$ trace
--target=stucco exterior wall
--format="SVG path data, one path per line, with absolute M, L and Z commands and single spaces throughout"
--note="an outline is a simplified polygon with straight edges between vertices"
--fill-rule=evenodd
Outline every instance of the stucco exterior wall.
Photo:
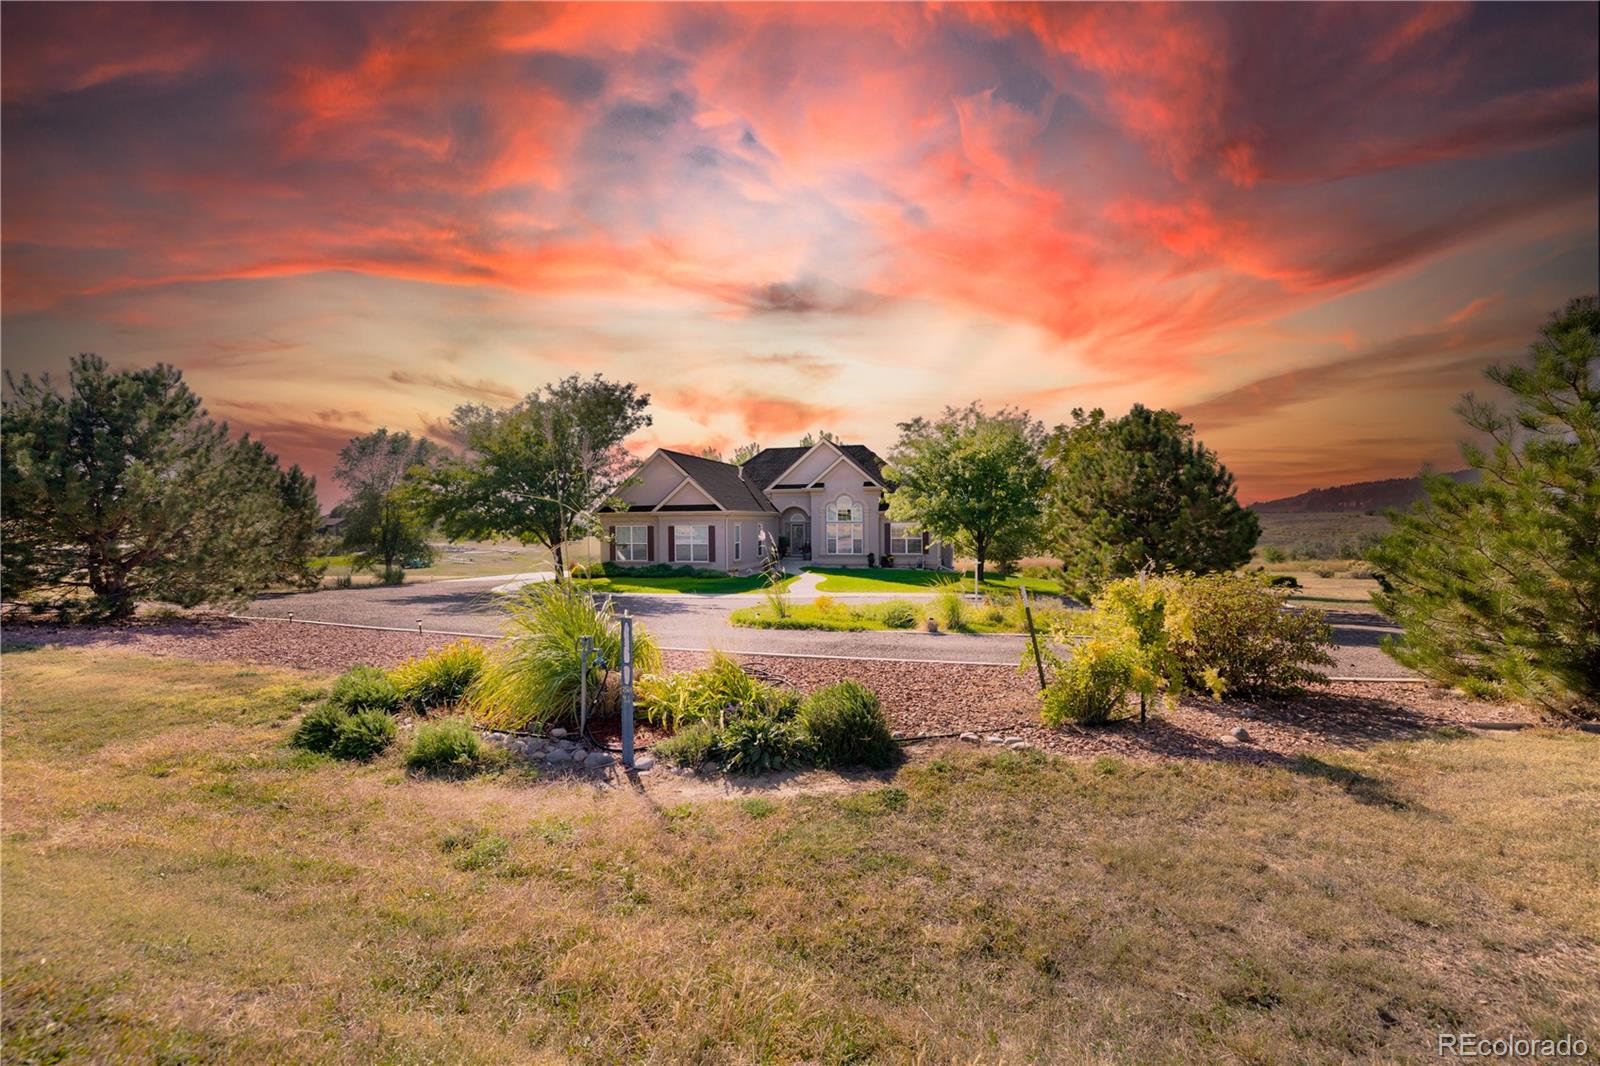
M 769 537 L 776 537 L 778 516 L 768 513 L 688 512 L 608 514 L 602 517 L 607 544 L 603 558 L 622 566 L 643 566 L 656 564 L 679 565 L 741 573 L 756 569 L 760 564 L 758 531 L 765 529 Z M 675 560 L 669 555 L 669 526 L 705 525 L 714 529 L 715 558 L 705 561 Z M 617 526 L 639 526 L 654 529 L 654 558 L 647 560 L 611 559 L 611 546 Z M 735 559 L 735 526 L 742 530 L 742 550 Z

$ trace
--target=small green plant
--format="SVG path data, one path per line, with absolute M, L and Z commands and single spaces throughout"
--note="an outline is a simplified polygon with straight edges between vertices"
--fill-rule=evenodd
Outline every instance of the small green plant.
M 801 725 L 809 742 L 809 748 L 816 765 L 827 768 L 858 766 L 881 769 L 892 765 L 898 752 L 876 694 L 855 681 L 845 681 L 816 690 L 803 703 L 800 712 Z
M 764 599 L 771 610 L 773 617 L 779 620 L 787 619 L 791 612 L 792 602 L 786 586 L 773 581 L 763 592 Z
M 1263 549 L 1262 557 L 1266 562 L 1276 564 L 1282 563 L 1287 561 L 1288 557 L 1287 553 L 1280 547 L 1270 546 Z
M 671 736 L 656 743 L 651 750 L 655 755 L 675 764 L 697 769 L 715 760 L 717 741 L 717 730 L 708 722 L 697 722 L 684 727 Z
M 458 719 L 425 723 L 417 729 L 405 757 L 406 767 L 425 773 L 441 773 L 471 769 L 478 765 L 484 755 L 484 744 L 467 722 Z
M 311 752 L 326 753 L 331 750 L 338 735 L 340 725 L 348 717 L 347 713 L 329 704 L 322 704 L 313 708 L 304 715 L 291 738 L 291 743 L 295 746 Z
M 799 701 L 793 700 L 771 705 L 745 706 L 719 730 L 716 749 L 725 771 L 735 774 L 756 774 L 779 771 L 804 760 L 809 753 L 807 739 L 793 716 Z
M 461 701 L 487 666 L 487 654 L 480 644 L 464 639 L 419 657 L 410 659 L 390 672 L 390 677 L 405 704 L 420 710 L 436 707 L 453 705 Z
M 916 625 L 918 617 L 917 611 L 912 605 L 902 602 L 892 602 L 881 607 L 879 611 L 879 618 L 885 626 L 891 629 L 910 629 Z
M 341 723 L 329 753 L 337 758 L 351 760 L 361 760 L 370 758 L 382 752 L 393 740 L 396 734 L 396 727 L 393 717 L 385 711 L 374 708 L 367 708 L 347 715 Z
M 357 666 L 345 672 L 333 684 L 329 699 L 330 705 L 348 713 L 369 709 L 390 713 L 398 710 L 401 704 L 400 693 L 385 671 L 371 666 Z
M 702 670 L 661 677 L 642 678 L 636 685 L 636 709 L 649 724 L 675 730 L 686 724 L 707 720 L 720 721 L 725 709 L 768 700 L 771 688 L 751 677 L 732 657 L 720 652 L 713 652 L 711 662 Z

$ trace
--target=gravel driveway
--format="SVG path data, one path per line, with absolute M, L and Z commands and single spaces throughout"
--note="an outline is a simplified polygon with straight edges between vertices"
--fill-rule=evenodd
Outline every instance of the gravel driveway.
M 1023 635 L 928 634 L 920 632 L 880 631 L 836 633 L 821 631 L 773 631 L 733 627 L 726 618 L 733 609 L 759 601 L 751 596 L 639 595 L 614 596 L 617 605 L 633 614 L 664 648 L 699 651 L 713 648 L 740 653 L 962 662 L 1016 665 L 1028 641 Z M 502 621 L 494 589 L 503 577 L 435 582 L 417 586 L 373 587 L 268 596 L 257 600 L 242 613 L 258 617 L 273 617 L 412 629 L 447 630 L 486 636 L 500 636 Z M 1385 655 L 1378 646 L 1383 635 L 1398 632 L 1374 616 L 1329 614 L 1336 642 L 1334 676 L 1401 678 L 1415 676 Z

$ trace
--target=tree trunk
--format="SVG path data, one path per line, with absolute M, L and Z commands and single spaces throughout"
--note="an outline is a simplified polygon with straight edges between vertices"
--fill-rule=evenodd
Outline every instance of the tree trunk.
M 985 574 L 986 548 L 984 540 L 980 538 L 975 538 L 974 543 L 976 567 L 976 579 L 978 590 L 981 590 Z
M 567 578 L 564 549 L 564 545 L 559 539 L 553 546 L 553 550 L 557 580 L 564 582 Z

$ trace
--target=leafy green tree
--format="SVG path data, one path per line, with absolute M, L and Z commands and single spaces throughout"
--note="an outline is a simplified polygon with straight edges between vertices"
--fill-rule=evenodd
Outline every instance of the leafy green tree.
M 436 461 L 444 451 L 425 437 L 413 438 L 409 432 L 380 429 L 352 439 L 341 451 L 332 476 L 351 494 L 344 505 L 343 546 L 361 553 L 360 565 L 380 567 L 385 581 L 397 580 L 405 563 L 430 561 L 433 553 L 427 539 L 429 525 L 407 499 L 403 489 L 415 477 L 414 468 L 425 467 Z
M 751 442 L 737 447 L 731 461 L 733 465 L 740 466 L 744 465 L 762 450 L 762 446 L 757 442 Z
M 452 539 L 507 537 L 542 545 L 553 551 L 558 575 L 566 576 L 564 545 L 575 537 L 599 533 L 594 511 L 612 499 L 637 465 L 622 445 L 629 435 L 652 422 L 646 411 L 650 397 L 631 383 L 611 382 L 597 374 L 586 380 L 574 375 L 530 395 L 507 410 L 467 404 L 457 409 L 450 422 L 467 453 L 443 461 L 421 475 L 408 497 Z
M 27 595 L 94 617 L 124 618 L 143 600 L 188 605 L 241 602 L 273 583 L 315 584 L 318 576 L 308 563 L 319 520 L 314 481 L 294 466 L 285 472 L 262 444 L 247 437 L 231 440 L 227 426 L 210 419 L 178 370 L 167 365 L 115 373 L 96 355 L 81 355 L 72 362 L 65 392 L 49 378 L 6 377 L 2 450 L 5 550 L 0 570 L 7 599 Z
M 1232 475 L 1175 412 L 1135 406 L 1124 418 L 1108 419 L 1102 410 L 1073 412 L 1074 424 L 1058 426 L 1044 450 L 1051 474 L 1044 526 L 1046 543 L 1060 556 L 1068 583 L 1079 596 L 1092 595 L 1113 580 L 1147 569 L 1202 573 L 1232 570 L 1247 563 L 1261 531 L 1255 514 L 1238 504 Z
M 813 432 L 808 431 L 798 444 L 803 447 L 812 447 L 820 441 L 826 441 L 838 443 L 839 438 L 829 430 L 820 430 Z
M 1425 476 L 1426 497 L 1408 513 L 1394 515 L 1395 528 L 1368 557 L 1381 571 L 1384 590 L 1374 597 L 1378 607 L 1403 626 L 1403 636 L 1386 647 L 1401 663 L 1473 693 L 1530 700 L 1556 712 L 1591 716 L 1600 711 L 1600 392 L 1596 380 L 1600 307 L 1593 296 L 1573 300 L 1543 327 L 1527 364 L 1490 367 L 1487 378 L 1510 393 L 1515 408 L 1508 412 L 1469 394 L 1457 409 L 1468 426 L 1487 437 L 1487 446 L 1464 443 L 1461 454 L 1482 479 L 1469 484 L 1438 475 Z
M 1005 540 L 1010 553 L 1033 538 L 1046 479 L 1041 454 L 1045 434 L 1043 426 L 1024 411 L 1008 408 L 990 415 L 977 403 L 962 409 L 949 408 L 935 421 L 920 417 L 900 424 L 900 439 L 888 458 L 887 476 L 898 484 L 890 498 L 890 517 L 895 520 L 916 522 L 935 537 L 953 542 L 974 556 L 980 585 L 995 543 Z

